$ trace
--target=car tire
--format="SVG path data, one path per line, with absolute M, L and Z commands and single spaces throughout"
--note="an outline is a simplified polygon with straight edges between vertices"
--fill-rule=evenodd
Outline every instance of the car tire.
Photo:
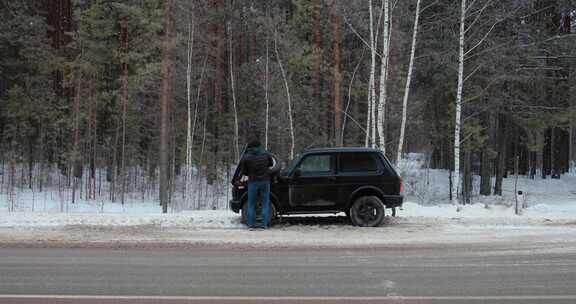
M 350 219 L 355 226 L 366 227 L 374 227 L 378 226 L 383 222 L 385 215 L 385 206 L 379 198 L 375 196 L 363 196 L 356 199 L 350 208 Z
M 268 223 L 268 227 L 272 226 L 275 223 L 277 214 L 275 205 L 271 199 L 270 202 L 269 206 Z M 260 209 L 261 211 L 261 202 L 257 202 L 255 208 L 255 220 L 254 224 L 258 226 L 261 222 Z M 247 224 L 247 214 L 248 204 L 246 200 L 242 206 L 241 221 L 242 224 Z

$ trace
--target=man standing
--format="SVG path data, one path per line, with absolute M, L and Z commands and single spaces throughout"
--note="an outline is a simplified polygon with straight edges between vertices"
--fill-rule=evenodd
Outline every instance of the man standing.
M 239 171 L 238 178 L 241 178 L 243 175 L 248 176 L 248 203 L 246 219 L 247 225 L 251 228 L 255 228 L 254 217 L 255 201 L 259 192 L 262 199 L 261 220 L 261 228 L 266 229 L 268 222 L 270 187 L 271 178 L 269 169 L 273 164 L 273 160 L 271 154 L 266 151 L 258 140 L 253 140 L 248 144 L 245 152 L 239 164 Z

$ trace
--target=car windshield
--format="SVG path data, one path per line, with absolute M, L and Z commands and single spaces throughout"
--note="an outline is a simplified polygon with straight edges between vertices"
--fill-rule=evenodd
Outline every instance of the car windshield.
M 299 155 L 298 153 L 293 160 L 282 170 L 280 174 L 283 176 L 286 176 L 290 174 L 294 168 L 298 163 L 301 157 L 300 153 Z

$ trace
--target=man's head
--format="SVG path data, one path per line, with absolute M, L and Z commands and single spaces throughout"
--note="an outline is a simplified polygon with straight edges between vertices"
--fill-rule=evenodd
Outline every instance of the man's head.
M 260 147 L 261 145 L 260 141 L 258 139 L 254 139 L 252 140 L 248 143 L 247 148 L 253 148 Z

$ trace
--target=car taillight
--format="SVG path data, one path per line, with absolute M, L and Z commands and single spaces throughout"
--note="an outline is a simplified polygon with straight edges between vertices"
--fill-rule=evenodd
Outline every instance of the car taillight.
M 404 190 L 403 181 L 403 180 L 400 176 L 399 180 L 400 184 L 400 188 L 399 193 L 402 194 Z

